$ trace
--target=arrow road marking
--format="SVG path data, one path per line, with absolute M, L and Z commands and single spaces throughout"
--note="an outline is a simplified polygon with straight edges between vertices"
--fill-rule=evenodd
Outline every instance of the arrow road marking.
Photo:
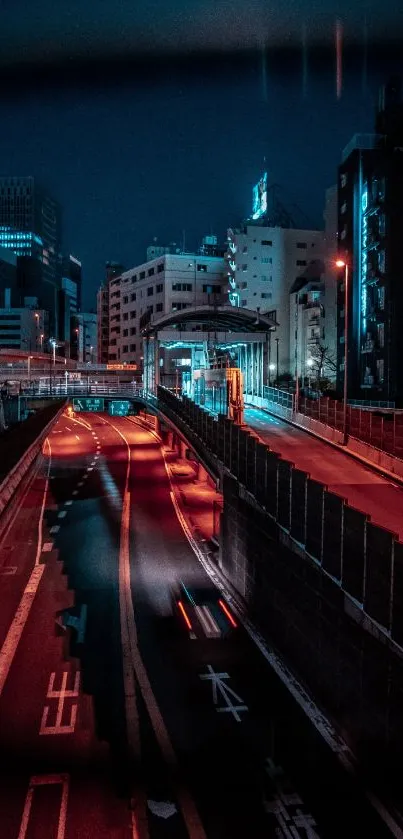
M 218 691 L 225 702 L 225 706 L 215 707 L 218 712 L 228 712 L 233 715 L 237 722 L 241 722 L 241 718 L 238 712 L 247 711 L 249 707 L 244 704 L 242 698 L 231 688 L 224 681 L 230 678 L 229 673 L 216 673 L 213 669 L 211 665 L 207 665 L 209 673 L 200 675 L 200 679 L 211 681 L 212 685 L 213 701 L 215 706 L 218 706 Z M 234 706 L 232 699 L 236 700 L 238 704 Z
M 66 774 L 52 775 L 33 776 L 30 778 L 28 790 L 24 805 L 22 819 L 18 835 L 18 839 L 25 839 L 29 825 L 31 811 L 35 788 L 39 786 L 61 785 L 62 788 L 56 839 L 64 839 L 65 835 L 69 786 L 69 776 Z

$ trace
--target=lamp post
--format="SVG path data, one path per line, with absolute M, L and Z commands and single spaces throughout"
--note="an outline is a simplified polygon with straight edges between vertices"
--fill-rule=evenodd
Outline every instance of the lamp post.
M 275 364 L 274 363 L 270 363 L 269 366 L 269 387 L 271 387 L 271 374 L 276 368 Z
M 339 258 L 335 263 L 338 268 L 344 268 L 344 377 L 343 400 L 343 445 L 347 445 L 347 408 L 348 386 L 348 348 L 349 332 L 348 328 L 349 322 L 349 293 L 348 286 L 349 278 L 348 261 Z
M 279 340 L 280 340 L 277 336 L 276 339 L 276 380 L 277 386 L 278 388 L 279 374 Z

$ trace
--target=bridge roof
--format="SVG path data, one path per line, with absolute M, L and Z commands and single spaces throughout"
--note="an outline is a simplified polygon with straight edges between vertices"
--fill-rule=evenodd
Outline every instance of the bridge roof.
M 149 321 L 142 329 L 142 334 L 146 337 L 155 335 L 161 330 L 171 327 L 178 326 L 182 329 L 188 324 L 195 323 L 202 325 L 206 331 L 213 330 L 220 330 L 230 332 L 269 332 L 279 325 L 275 320 L 267 315 L 263 315 L 254 310 L 234 307 L 230 305 L 220 306 L 205 306 L 193 306 L 183 310 L 170 312 L 153 321 Z

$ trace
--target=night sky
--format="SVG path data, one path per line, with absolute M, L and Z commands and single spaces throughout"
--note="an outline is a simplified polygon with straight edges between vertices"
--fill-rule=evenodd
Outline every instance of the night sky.
M 68 64 L 49 69 L 37 79 L 25 70 L 2 87 L 0 146 L 1 174 L 33 175 L 43 182 L 64 207 L 64 250 L 82 259 L 85 283 L 84 307 L 95 306 L 95 293 L 104 276 L 105 260 L 120 261 L 129 268 L 145 258 L 145 248 L 157 236 L 159 243 L 181 242 L 184 230 L 187 249 L 195 247 L 205 233 L 215 232 L 223 241 L 227 226 L 235 225 L 250 212 L 252 188 L 266 163 L 270 183 L 279 183 L 285 206 L 298 205 L 311 225 L 321 227 L 325 188 L 335 182 L 340 153 L 354 132 L 371 131 L 378 86 L 398 65 L 369 51 L 367 64 L 362 47 L 356 49 L 344 66 L 342 98 L 336 99 L 334 53 L 330 46 L 317 60 L 308 53 L 305 75 L 300 51 L 273 55 L 268 51 L 263 72 L 260 52 L 244 57 L 193 59 L 181 64 L 165 61 L 156 67 L 150 64 L 109 66 L 104 60 L 96 73 Z

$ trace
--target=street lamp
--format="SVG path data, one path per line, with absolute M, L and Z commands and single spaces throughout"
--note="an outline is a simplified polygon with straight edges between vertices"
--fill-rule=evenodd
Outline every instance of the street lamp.
M 349 301 L 348 284 L 349 278 L 348 261 L 339 258 L 335 263 L 337 268 L 344 268 L 344 351 L 344 377 L 343 400 L 343 445 L 347 445 L 347 407 L 348 385 L 348 345 L 349 333 L 348 329 L 349 323 Z
M 274 363 L 270 363 L 269 366 L 269 388 L 271 385 L 271 373 L 276 369 L 276 365 Z
M 277 389 L 279 385 L 279 340 L 280 340 L 277 336 L 276 339 L 276 377 Z

